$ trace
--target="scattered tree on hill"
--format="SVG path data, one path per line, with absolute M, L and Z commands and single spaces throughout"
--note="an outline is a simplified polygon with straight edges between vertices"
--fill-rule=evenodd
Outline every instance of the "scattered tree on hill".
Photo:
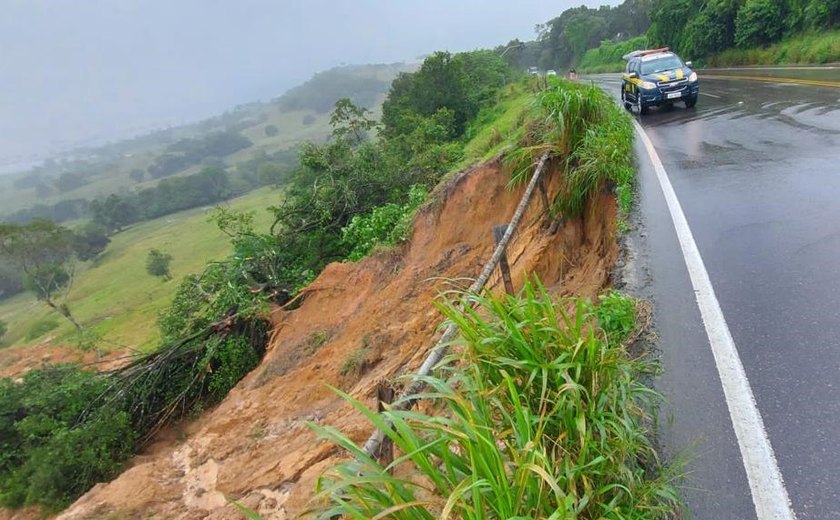
M 279 130 L 277 126 L 272 124 L 269 124 L 264 127 L 264 132 L 267 137 L 273 137 L 278 135 L 279 134 Z
M 8 331 L 8 326 L 5 321 L 0 320 L 0 342 L 2 342 L 2 340 L 5 335 Z
M 4 262 L 9 262 L 17 266 L 24 275 L 24 286 L 50 307 L 71 322 L 78 330 L 82 330 L 81 326 L 73 317 L 66 303 L 62 303 L 57 300 L 71 285 L 73 269 L 75 235 L 70 230 L 47 220 L 37 220 L 25 225 L 0 224 L 0 255 Z
M 161 251 L 157 249 L 151 249 L 148 254 L 146 264 L 146 270 L 150 275 L 162 278 L 164 281 L 168 281 L 172 279 L 170 269 L 170 265 L 173 258 L 170 254 Z
M 129 176 L 134 182 L 139 183 L 143 181 L 145 177 L 145 171 L 139 168 L 135 168 L 130 171 Z
M 31 173 L 20 176 L 13 181 L 13 185 L 15 189 L 20 190 L 35 188 L 37 184 L 42 183 L 43 179 L 41 175 L 36 173 Z
M 93 222 L 89 222 L 74 233 L 75 237 L 73 246 L 76 256 L 82 261 L 92 260 L 99 256 L 106 248 L 110 241 L 108 237 L 108 229 L 100 224 Z
M 281 183 L 285 175 L 287 170 L 277 163 L 272 161 L 267 161 L 260 164 L 257 168 L 257 174 L 260 184 L 267 185 L 277 185 Z
M 193 175 L 174 177 L 161 180 L 157 186 L 143 189 L 137 192 L 120 195 L 113 194 L 101 199 L 96 199 L 89 204 L 89 212 L 94 222 L 103 226 L 110 232 L 118 232 L 128 225 L 136 222 L 155 218 L 187 209 L 215 203 L 223 200 L 234 194 L 230 178 L 221 166 L 204 166 L 200 172 Z M 261 185 L 255 173 L 246 172 L 245 176 L 238 178 L 242 191 Z
M 236 131 L 226 131 L 224 132 L 212 132 L 200 138 L 192 139 L 182 139 L 168 146 L 163 154 L 157 157 L 147 169 L 149 174 L 154 178 L 160 178 L 170 176 L 182 170 L 212 158 L 220 159 L 238 151 L 249 147 L 253 144 L 248 138 Z
M 85 185 L 87 182 L 84 176 L 80 173 L 71 172 L 67 172 L 61 174 L 55 181 L 55 185 L 61 193 L 68 192 Z
M 91 202 L 89 208 L 94 222 L 103 226 L 112 232 L 119 232 L 126 226 L 138 220 L 138 208 L 128 199 L 115 194 L 112 194 L 103 200 L 95 200 Z
M 7 298 L 24 291 L 23 279 L 17 267 L 8 262 L 0 261 L 0 300 Z M 0 259 L 2 259 L 1 254 Z
M 355 144 L 359 144 L 365 140 L 369 131 L 377 126 L 377 122 L 367 116 L 371 114 L 368 109 L 354 105 L 348 98 L 342 98 L 336 102 L 334 110 L 330 118 L 330 124 L 334 130 L 334 136 L 340 138 L 349 138 Z
M 29 208 L 19 210 L 3 218 L 8 222 L 24 224 L 36 219 L 44 219 L 59 222 L 81 218 L 87 213 L 89 204 L 87 200 L 83 199 L 65 199 L 57 202 L 51 205 L 37 204 Z
M 311 114 L 308 114 L 303 117 L 302 122 L 303 125 L 308 126 L 314 124 L 316 120 L 315 116 Z
M 52 196 L 54 193 L 54 189 L 48 184 L 42 181 L 38 181 L 34 186 L 37 197 L 42 198 L 46 198 Z

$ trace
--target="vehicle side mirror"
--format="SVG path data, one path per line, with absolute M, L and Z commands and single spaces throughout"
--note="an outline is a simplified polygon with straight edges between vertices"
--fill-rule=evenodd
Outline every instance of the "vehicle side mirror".
M 691 68 L 693 67 L 693 65 L 692 61 L 686 61 L 685 63 L 686 67 Z

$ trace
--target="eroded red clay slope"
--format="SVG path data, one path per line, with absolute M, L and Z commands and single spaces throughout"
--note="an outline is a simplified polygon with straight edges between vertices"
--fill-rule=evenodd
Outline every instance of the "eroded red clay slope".
M 343 454 L 326 443 L 317 441 L 304 421 L 328 422 L 362 442 L 370 432 L 368 425 L 326 387 L 330 384 L 345 389 L 373 406 L 373 388 L 377 379 L 415 369 L 426 355 L 441 318 L 431 302 L 452 285 L 448 280 L 475 277 L 493 250 L 491 226 L 510 220 L 523 189 L 507 190 L 509 175 L 495 162 L 464 172 L 434 197 L 435 201 L 418 214 L 412 239 L 402 251 L 380 253 L 359 263 L 330 264 L 312 285 L 300 309 L 273 313 L 276 330 L 264 362 L 236 387 L 222 404 L 180 432 L 172 430 L 115 481 L 95 487 L 59 518 L 243 518 L 226 501 L 226 497 L 237 498 L 269 519 L 293 518 L 305 507 L 320 473 Z M 521 230 L 508 252 L 517 288 L 528 273 L 537 273 L 546 285 L 557 287 L 561 293 L 593 296 L 604 286 L 616 255 L 614 235 L 615 208 L 612 197 L 604 194 L 591 204 L 583 219 L 566 223 L 553 235 L 542 226 L 540 197 L 535 197 Z M 359 372 L 349 371 L 348 357 L 361 359 Z M 553 173 L 548 191 L 553 192 L 560 180 Z

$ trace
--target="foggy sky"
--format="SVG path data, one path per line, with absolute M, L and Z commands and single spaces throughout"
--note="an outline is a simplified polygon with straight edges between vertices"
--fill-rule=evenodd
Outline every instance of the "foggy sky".
M 181 123 L 206 117 L 245 102 L 276 97 L 288 88 L 307 79 L 315 72 L 345 63 L 388 63 L 415 59 L 436 50 L 465 50 L 494 46 L 515 38 L 534 39 L 534 25 L 551 19 L 572 5 L 617 5 L 618 1 L 465 0 L 1 0 L 0 13 L 0 165 L 34 154 L 42 155 L 86 142 L 113 140 L 165 125 Z

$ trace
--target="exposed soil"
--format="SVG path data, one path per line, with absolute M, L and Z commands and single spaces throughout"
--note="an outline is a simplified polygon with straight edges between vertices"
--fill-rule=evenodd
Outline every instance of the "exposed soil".
M 52 338 L 48 338 L 37 345 L 11 348 L 0 350 L 0 377 L 19 377 L 28 371 L 42 366 L 69 363 L 79 363 L 88 365 L 93 369 L 103 371 L 112 370 L 129 362 L 131 358 L 131 352 L 126 349 L 116 350 L 103 355 L 97 359 L 96 353 L 92 351 L 84 352 L 77 347 L 69 346 L 58 346 L 50 343 Z
M 219 406 L 191 424 L 169 430 L 112 483 L 98 485 L 59 516 L 63 519 L 112 518 L 221 519 L 242 517 L 225 499 L 236 499 L 268 519 L 294 518 L 305 509 L 319 475 L 344 454 L 325 442 L 319 442 L 304 423 L 308 421 L 333 425 L 361 442 L 371 433 L 367 423 L 326 386 L 343 388 L 372 406 L 376 381 L 417 369 L 436 336 L 441 317 L 431 302 L 454 286 L 467 286 L 493 251 L 492 226 L 510 219 L 524 188 L 507 189 L 509 174 L 496 162 L 465 171 L 433 196 L 433 201 L 418 214 L 412 239 L 401 251 L 384 251 L 358 263 L 338 263 L 328 266 L 307 291 L 301 307 L 292 311 L 276 310 L 272 317 L 275 329 L 265 360 L 233 390 Z M 552 234 L 542 216 L 540 197 L 536 196 L 508 253 L 515 286 L 520 288 L 526 275 L 536 274 L 559 293 L 593 296 L 605 286 L 617 254 L 614 226 L 616 211 L 613 196 L 605 193 L 590 204 L 583 219 L 565 222 Z M 552 194 L 560 180 L 553 174 L 547 185 Z M 497 276 L 490 282 L 497 291 L 502 285 Z

